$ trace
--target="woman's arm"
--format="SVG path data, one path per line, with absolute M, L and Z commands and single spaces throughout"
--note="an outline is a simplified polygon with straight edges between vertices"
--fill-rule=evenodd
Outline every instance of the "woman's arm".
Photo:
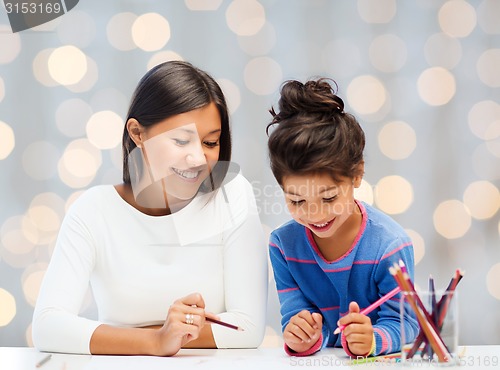
M 199 348 L 201 347 L 212 348 L 216 346 L 207 347 L 214 338 L 210 336 L 209 325 L 205 325 L 205 304 L 200 294 L 194 293 L 178 300 L 170 307 L 164 325 L 159 328 L 122 328 L 105 325 L 98 326 L 90 339 L 90 353 L 95 354 L 149 355 L 164 356 L 171 356 L 177 353 L 179 349 L 188 343 L 199 342 L 191 346 Z M 186 314 L 193 315 L 193 324 L 186 323 Z
M 253 348 L 260 345 L 264 336 L 266 320 L 268 281 L 268 272 L 266 244 L 262 226 L 257 211 L 253 190 L 250 184 L 243 176 L 239 175 L 222 189 L 226 192 L 227 200 L 235 225 L 224 233 L 224 291 L 226 311 L 218 315 L 222 320 L 241 327 L 245 331 L 237 331 L 218 325 L 210 325 L 218 348 Z

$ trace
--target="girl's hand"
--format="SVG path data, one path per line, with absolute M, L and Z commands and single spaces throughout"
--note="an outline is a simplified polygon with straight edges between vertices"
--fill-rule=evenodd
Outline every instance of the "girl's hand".
M 205 325 L 205 317 L 209 316 L 213 318 L 218 318 L 214 315 L 205 313 L 205 304 L 201 295 L 197 293 L 193 293 L 174 302 L 170 307 L 164 324 L 156 333 L 157 353 L 161 356 L 170 356 L 175 354 L 187 343 L 199 337 L 201 328 Z
M 360 356 L 365 356 L 369 354 L 372 346 L 373 336 L 373 327 L 369 317 L 360 313 L 359 305 L 355 302 L 351 302 L 349 306 L 349 314 L 341 318 L 338 323 L 339 325 L 347 325 L 343 331 L 343 334 L 348 344 L 349 349 L 352 354 Z
M 321 335 L 322 331 L 322 323 L 323 319 L 321 314 L 317 313 L 311 313 L 307 310 L 303 310 L 291 318 L 283 333 L 284 340 L 288 347 L 296 352 L 303 352 L 308 350 L 317 342 Z

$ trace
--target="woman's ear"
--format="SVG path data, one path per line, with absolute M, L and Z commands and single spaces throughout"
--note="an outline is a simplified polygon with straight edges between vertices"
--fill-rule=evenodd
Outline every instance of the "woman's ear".
M 130 118 L 126 123 L 126 127 L 130 137 L 134 142 L 138 148 L 141 148 L 145 140 L 144 133 L 145 130 L 143 126 L 134 118 Z
M 364 173 L 364 161 L 362 161 L 362 162 L 358 164 L 356 172 L 359 175 L 354 176 L 353 180 L 353 184 L 355 188 L 360 188 Z

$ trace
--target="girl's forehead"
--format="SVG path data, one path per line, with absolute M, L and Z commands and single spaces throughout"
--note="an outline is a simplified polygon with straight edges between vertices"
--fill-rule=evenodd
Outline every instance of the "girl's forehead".
M 340 182 L 332 180 L 334 179 L 327 174 L 319 174 L 317 175 L 292 175 L 284 177 L 282 182 L 282 186 L 285 193 L 292 195 L 308 196 L 319 195 L 323 193 L 334 192 L 345 184 L 344 180 Z

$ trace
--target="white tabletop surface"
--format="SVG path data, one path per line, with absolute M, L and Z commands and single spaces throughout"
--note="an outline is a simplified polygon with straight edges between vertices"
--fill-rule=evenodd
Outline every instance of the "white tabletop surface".
M 425 363 L 415 364 L 409 366 L 393 363 L 386 364 L 378 363 L 368 363 L 361 365 L 352 365 L 342 349 L 327 348 L 312 356 L 299 358 L 287 356 L 281 347 L 250 349 L 188 349 L 182 350 L 176 355 L 172 357 L 124 356 L 80 355 L 73 355 L 53 353 L 49 361 L 37 368 L 35 364 L 48 354 L 39 352 L 33 348 L 9 347 L 0 347 L 0 370 L 31 370 L 35 369 L 46 370 L 133 370 L 206 369 L 256 370 L 301 369 L 356 368 L 410 368 L 422 369 L 435 368 L 435 364 Z M 462 346 L 462 353 L 461 366 L 454 366 L 445 368 L 472 369 L 500 369 L 500 344 L 489 346 Z

